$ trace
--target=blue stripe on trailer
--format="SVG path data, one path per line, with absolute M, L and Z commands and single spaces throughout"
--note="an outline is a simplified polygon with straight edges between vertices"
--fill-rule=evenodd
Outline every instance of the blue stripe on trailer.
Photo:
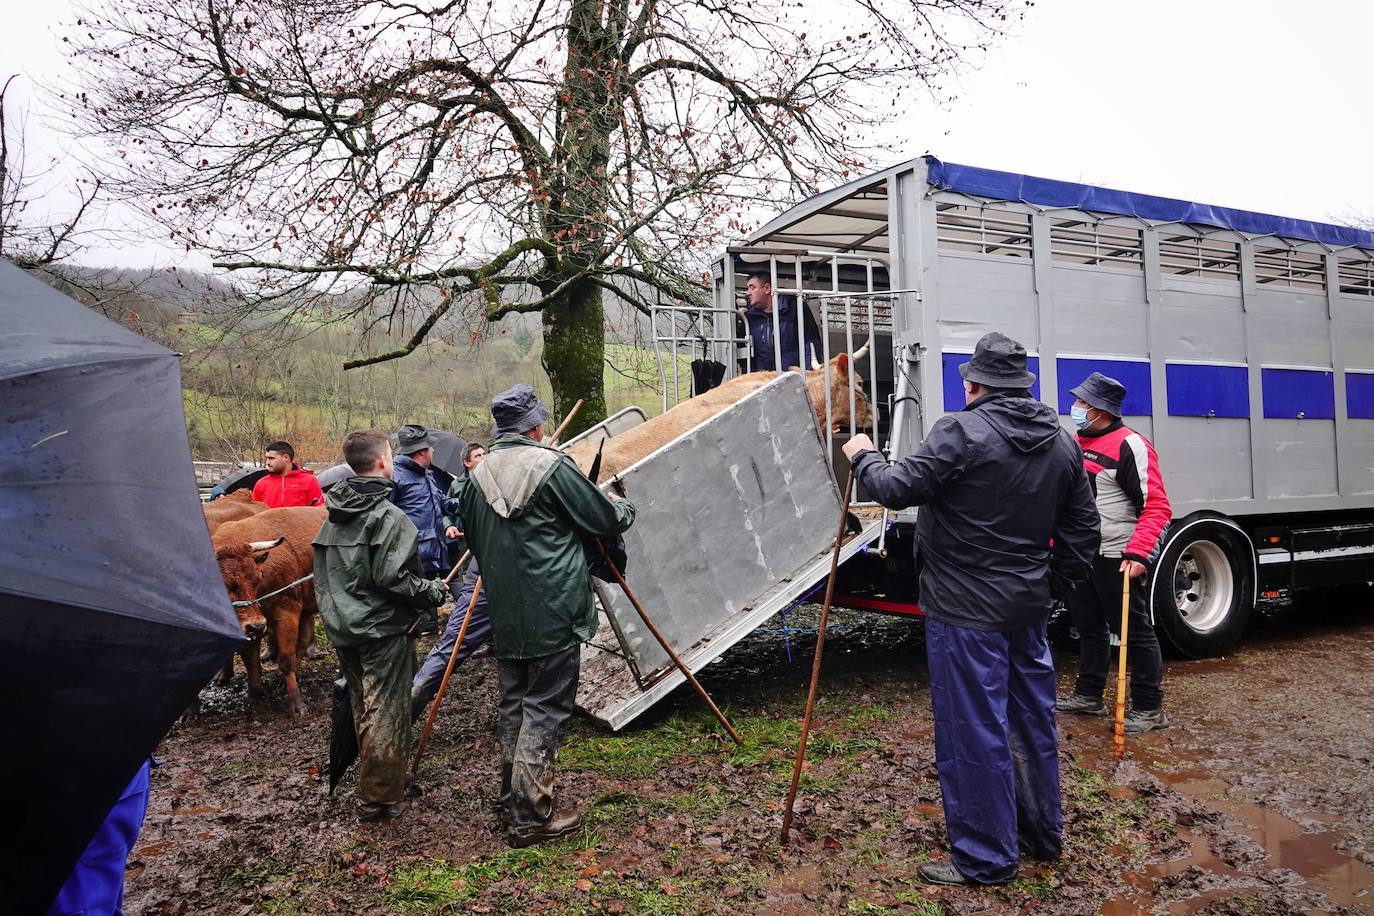
M 1284 368 L 1262 368 L 1263 400 L 1264 417 L 1274 419 L 1293 419 L 1301 416 L 1307 419 L 1331 419 L 1335 418 L 1334 373 L 1328 370 L 1289 369 Z
M 958 371 L 959 365 L 968 362 L 972 356 L 967 353 L 954 353 L 946 352 L 942 354 L 943 400 L 944 411 L 955 412 L 962 410 L 966 406 L 963 388 L 963 380 Z M 1028 370 L 1036 375 L 1036 380 L 1031 389 L 1032 398 L 1040 399 L 1039 359 L 1035 356 L 1028 356 Z
M 1366 372 L 1346 372 L 1347 413 L 1350 419 L 1374 419 L 1374 373 Z
M 1149 362 L 1143 362 L 1093 358 L 1061 357 L 1057 359 L 1059 414 L 1068 415 L 1075 398 L 1070 390 L 1083 382 L 1092 372 L 1096 371 L 1115 379 L 1125 386 L 1127 392 L 1123 406 L 1124 416 L 1152 416 L 1151 369 Z
M 945 162 L 933 156 L 926 156 L 927 182 L 933 188 L 997 200 L 1018 201 L 1043 207 L 1066 208 L 1135 217 L 1154 222 L 1198 224 L 1262 236 L 1272 235 L 1321 242 L 1329 245 L 1374 248 L 1374 231 L 1192 202 Z
M 1248 418 L 1250 414 L 1248 372 L 1247 367 L 1176 363 L 1166 365 L 1166 387 L 1169 415 L 1180 416 Z

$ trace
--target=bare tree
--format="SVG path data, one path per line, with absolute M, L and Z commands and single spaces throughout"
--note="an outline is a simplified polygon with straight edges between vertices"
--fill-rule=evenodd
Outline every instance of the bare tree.
M 112 0 L 82 16 L 70 35 L 78 61 L 71 102 L 80 130 L 109 140 L 106 182 L 188 247 L 209 251 L 218 266 L 242 273 L 272 309 L 311 308 L 310 296 L 341 287 L 359 290 L 337 318 L 365 317 L 404 343 L 347 362 L 355 367 L 408 355 L 454 310 L 472 309 L 492 322 L 511 312 L 542 312 L 546 367 L 560 414 L 579 396 L 587 399 L 578 427 L 603 418 L 603 295 L 620 297 L 643 311 L 642 288 L 680 299 L 703 296 L 692 265 L 727 232 L 739 233 L 758 200 L 782 201 L 865 166 L 868 156 L 887 154 L 877 139 L 880 127 L 904 115 L 899 99 L 916 86 L 931 89 L 963 59 L 999 36 L 1026 0 L 836 0 L 812 4 L 781 0 L 435 0 Z
M 77 182 L 74 189 L 79 201 L 75 211 L 69 218 L 52 222 L 36 218 L 27 211 L 35 199 L 36 186 L 53 175 L 57 164 L 51 161 L 35 171 L 27 160 L 25 138 L 22 119 L 15 125 L 13 115 L 7 109 L 7 98 L 16 76 L 11 74 L 0 87 L 0 255 L 22 268 L 33 270 L 45 268 L 71 256 L 79 247 L 78 227 L 102 187 L 98 178 Z

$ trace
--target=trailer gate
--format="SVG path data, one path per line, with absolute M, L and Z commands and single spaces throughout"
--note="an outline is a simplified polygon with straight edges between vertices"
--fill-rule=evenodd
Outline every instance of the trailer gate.
M 629 562 L 626 577 L 646 610 L 691 671 L 698 671 L 826 578 L 841 499 L 802 379 L 797 373 L 786 373 L 643 459 L 619 475 L 637 509 L 635 525 L 625 534 Z M 596 583 L 605 618 L 596 637 L 584 646 L 577 704 L 590 715 L 618 731 L 685 681 L 617 587 Z M 842 560 L 857 553 L 878 537 L 882 521 L 868 518 L 842 548 Z

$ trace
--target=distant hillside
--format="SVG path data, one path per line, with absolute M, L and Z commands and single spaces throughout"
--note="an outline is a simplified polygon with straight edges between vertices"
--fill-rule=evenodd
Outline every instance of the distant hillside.
M 344 372 L 341 364 L 350 357 L 394 347 L 410 333 L 410 327 L 366 329 L 361 319 L 336 320 L 353 302 L 349 296 L 324 297 L 286 322 L 260 313 L 250 321 L 235 320 L 240 297 L 232 285 L 212 275 L 181 271 L 62 268 L 46 280 L 115 320 L 182 354 L 187 429 L 197 460 L 254 460 L 265 443 L 280 437 L 293 442 L 305 461 L 337 461 L 337 443 L 349 429 L 374 426 L 391 429 L 409 421 L 446 429 L 478 441 L 488 438 L 490 397 L 518 381 L 532 383 L 545 399 L 552 394 L 540 361 L 542 343 L 540 315 L 513 314 L 494 325 L 478 317 L 453 315 L 414 353 L 404 359 Z M 661 409 L 657 363 L 650 345 L 648 319 L 608 295 L 607 401 L 611 412 L 635 403 L 653 415 Z

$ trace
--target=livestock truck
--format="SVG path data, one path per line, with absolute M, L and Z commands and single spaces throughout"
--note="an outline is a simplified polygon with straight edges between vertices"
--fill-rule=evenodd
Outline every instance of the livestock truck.
M 651 316 L 667 406 L 692 392 L 686 361 L 723 366 L 726 377 L 751 369 L 757 355 L 739 317 L 747 276 L 758 273 L 812 314 L 822 332 L 818 363 L 872 341 L 855 379 L 874 408 L 873 438 L 890 458 L 912 452 L 935 421 L 965 403 L 957 368 L 987 331 L 1000 330 L 1025 344 L 1037 379 L 1033 395 L 1057 407 L 1067 427 L 1072 388 L 1096 369 L 1126 384 L 1125 422 L 1152 439 L 1175 512 L 1147 581 L 1158 631 L 1176 651 L 1191 658 L 1219 654 L 1235 643 L 1255 612 L 1280 608 L 1305 588 L 1374 580 L 1374 232 L 949 163 L 925 155 L 814 196 L 780 214 L 713 262 L 713 299 L 705 306 L 664 305 Z M 887 513 L 858 494 L 860 529 L 847 541 L 836 600 L 855 608 L 919 615 L 913 544 L 914 510 Z M 698 667 L 825 577 L 824 545 L 834 534 L 816 512 L 806 523 L 819 530 L 772 574 L 778 581 L 732 613 L 702 623 L 686 607 L 667 610 L 684 618 L 677 634 Z M 847 467 L 839 446 L 858 430 L 831 421 L 829 398 L 821 442 L 798 447 L 805 458 L 773 458 L 775 475 L 790 464 L 834 507 Z M 703 524 L 720 514 L 704 482 L 687 492 L 671 484 L 670 457 L 643 462 L 646 486 Z M 748 572 L 722 570 L 707 551 L 684 560 L 665 548 L 657 567 L 689 589 L 692 578 L 737 579 Z M 675 683 L 661 666 L 636 675 L 639 697 L 606 720 L 617 726 Z M 752 418 L 721 419 L 714 447 L 731 451 L 756 433 Z M 742 500 L 737 469 L 724 497 Z M 716 552 L 746 549 L 725 539 Z M 636 641 L 618 632 L 622 649 Z

